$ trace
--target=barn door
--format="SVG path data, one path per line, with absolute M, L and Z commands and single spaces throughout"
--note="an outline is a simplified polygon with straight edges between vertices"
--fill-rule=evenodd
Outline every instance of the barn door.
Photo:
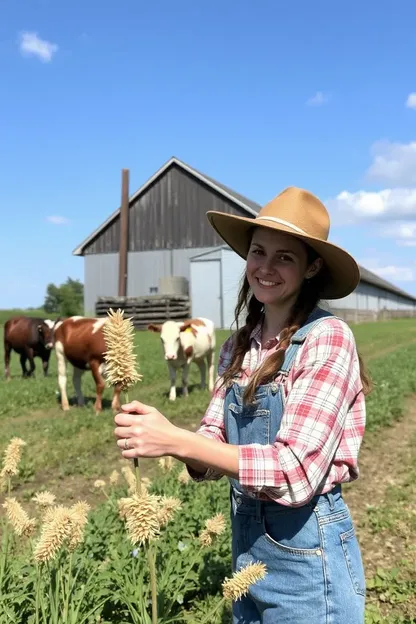
M 212 320 L 217 328 L 221 328 L 222 322 L 222 318 L 221 309 L 222 305 L 221 298 L 221 263 L 219 259 L 217 260 L 208 260 L 191 262 L 191 285 L 192 317 L 204 317 Z

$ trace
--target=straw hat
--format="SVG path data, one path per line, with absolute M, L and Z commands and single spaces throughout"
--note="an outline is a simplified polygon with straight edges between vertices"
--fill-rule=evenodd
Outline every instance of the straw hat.
M 214 211 L 208 211 L 207 216 L 210 223 L 224 241 L 238 254 L 245 259 L 248 253 L 251 237 L 251 228 L 259 226 L 290 234 L 302 240 L 315 250 L 323 260 L 328 270 L 329 278 L 322 295 L 327 299 L 336 299 L 345 297 L 356 288 L 360 280 L 360 273 L 358 265 L 351 255 L 341 248 L 329 242 L 328 238 L 330 222 L 328 213 L 325 207 L 318 198 L 308 191 L 295 187 L 288 187 L 263 207 L 255 218 L 247 218 Z

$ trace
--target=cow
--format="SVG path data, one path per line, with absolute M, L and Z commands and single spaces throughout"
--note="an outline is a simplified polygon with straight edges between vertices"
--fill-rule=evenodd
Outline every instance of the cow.
M 195 362 L 199 368 L 201 377 L 201 389 L 206 388 L 206 369 L 208 365 L 208 388 L 211 393 L 214 387 L 215 328 L 213 321 L 200 317 L 179 322 L 170 319 L 162 324 L 148 324 L 148 330 L 160 334 L 161 341 L 170 376 L 170 385 L 169 400 L 176 401 L 176 376 L 178 368 L 182 368 L 182 390 L 183 396 L 188 397 L 188 378 L 190 363 Z
M 20 362 L 22 370 L 22 375 L 24 378 L 33 376 L 35 371 L 35 365 L 34 358 L 38 357 L 42 360 L 44 376 L 47 376 L 48 372 L 50 355 L 53 345 L 53 333 L 52 329 L 54 322 L 48 319 L 20 316 L 16 316 L 7 320 L 4 326 L 4 342 L 5 376 L 6 380 L 10 381 L 10 357 L 12 349 L 20 355 Z M 29 370 L 26 369 L 26 360 L 29 360 Z
M 66 365 L 68 361 L 73 367 L 73 383 L 77 398 L 77 406 L 83 406 L 85 402 L 81 387 L 81 377 L 86 370 L 90 370 L 94 379 L 96 387 L 96 399 L 94 405 L 96 415 L 102 411 L 102 397 L 105 386 L 103 375 L 105 371 L 105 364 L 104 355 L 106 351 L 106 345 L 102 329 L 108 318 L 99 319 L 77 316 L 73 316 L 57 322 L 54 327 L 54 346 L 57 359 L 58 377 L 58 382 L 61 394 L 61 406 L 64 411 L 70 410 L 66 389 L 67 384 Z M 118 386 L 114 386 L 112 406 L 113 411 L 120 411 L 120 394 L 121 390 Z

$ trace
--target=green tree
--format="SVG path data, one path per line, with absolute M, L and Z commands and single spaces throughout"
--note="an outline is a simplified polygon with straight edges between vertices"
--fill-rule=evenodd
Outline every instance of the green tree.
M 45 312 L 58 314 L 61 316 L 70 316 L 83 314 L 83 306 L 84 288 L 82 283 L 78 280 L 74 280 L 68 277 L 65 283 L 58 286 L 52 283 L 48 284 L 46 294 L 44 305 Z

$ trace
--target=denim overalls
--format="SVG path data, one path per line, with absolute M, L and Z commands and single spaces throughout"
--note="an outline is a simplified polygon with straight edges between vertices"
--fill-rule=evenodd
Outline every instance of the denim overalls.
M 349 510 L 342 497 L 340 484 L 327 494 L 315 496 L 308 504 L 295 508 L 261 500 L 244 491 L 238 481 L 231 479 L 232 557 L 234 571 L 251 562 L 262 561 L 269 572 L 263 580 L 251 586 L 249 594 L 233 604 L 233 624 L 364 624 L 365 580 L 360 551 Z M 243 405 L 243 388 L 236 383 L 227 389 L 224 411 L 227 440 L 230 444 L 273 444 L 281 422 L 284 407 L 281 384 L 275 382 L 259 386 L 256 393 L 254 405 Z M 293 364 L 297 351 L 313 326 L 326 316 L 334 316 L 317 307 L 307 321 L 295 334 L 287 351 L 281 370 L 286 375 Z

